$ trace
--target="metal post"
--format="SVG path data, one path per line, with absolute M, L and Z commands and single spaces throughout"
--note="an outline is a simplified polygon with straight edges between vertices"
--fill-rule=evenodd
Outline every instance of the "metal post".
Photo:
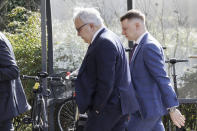
M 43 72 L 47 72 L 47 56 L 46 41 L 46 0 L 41 0 L 41 10 L 40 8 L 41 14 L 41 36 L 42 52 L 42 70 Z M 47 82 L 45 78 L 43 81 L 43 89 L 46 90 L 47 88 Z M 48 120 L 46 123 L 46 127 L 44 127 L 44 131 L 48 131 Z M 47 103 L 47 98 L 45 98 L 45 102 Z M 46 105 L 46 112 L 48 112 L 47 107 Z M 46 117 L 47 119 L 47 116 Z
M 45 11 L 46 7 L 46 2 L 45 0 L 41 0 L 41 37 L 42 51 L 42 71 L 45 71 L 46 73 L 47 69 L 47 57 L 46 42 L 46 16 L 45 18 L 46 14 L 46 9 Z
M 50 0 L 46 0 L 46 10 L 47 14 L 46 12 L 47 22 L 47 28 L 48 40 L 47 38 L 48 42 L 48 69 L 47 67 L 49 75 L 53 74 L 53 43 L 52 30 L 52 26 L 51 11 L 51 4 Z M 55 130 L 54 123 L 55 123 L 54 120 L 55 119 L 54 116 L 55 107 L 54 105 L 50 105 L 48 104 L 50 100 L 50 98 L 46 101 L 48 101 L 47 104 L 48 114 L 47 112 L 48 118 L 48 131 L 53 131 Z M 49 82 L 48 84 L 49 84 L 48 86 L 50 87 L 51 86 Z
M 127 0 L 127 10 L 133 9 L 134 7 L 134 0 Z
M 175 68 L 175 64 L 176 63 L 172 64 L 173 68 L 173 73 L 172 77 L 173 75 L 174 87 L 177 97 L 179 96 L 177 86 L 177 84 L 176 75 L 177 77 Z
M 51 11 L 51 7 L 50 0 L 47 0 L 46 3 L 46 8 L 47 14 L 46 12 L 47 20 L 47 26 L 48 40 L 48 71 L 49 75 L 53 74 L 53 45 L 52 30 L 52 26 Z
M 127 10 L 133 9 L 134 7 L 134 0 L 127 0 Z M 133 48 L 134 43 L 133 45 L 133 43 L 135 42 L 131 41 L 128 41 L 128 46 L 129 48 Z M 130 55 L 130 53 L 128 54 Z M 130 58 L 130 56 L 128 57 Z

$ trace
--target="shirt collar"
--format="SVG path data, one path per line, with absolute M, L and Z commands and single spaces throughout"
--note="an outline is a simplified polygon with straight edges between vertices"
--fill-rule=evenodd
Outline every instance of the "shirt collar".
M 142 39 L 145 35 L 147 32 L 146 30 L 137 40 L 137 41 L 134 42 L 137 44 L 139 44 L 140 43 Z
M 104 27 L 101 27 L 101 28 L 97 30 L 93 36 L 91 43 L 92 43 L 98 34 Z

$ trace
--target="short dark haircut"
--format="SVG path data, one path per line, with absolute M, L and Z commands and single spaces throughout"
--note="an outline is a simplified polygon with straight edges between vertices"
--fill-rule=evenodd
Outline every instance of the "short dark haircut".
M 144 23 L 145 21 L 145 15 L 141 12 L 137 10 L 133 9 L 130 10 L 124 15 L 120 17 L 120 20 L 121 22 L 126 19 L 130 20 L 131 19 L 135 19 L 133 18 L 141 19 Z

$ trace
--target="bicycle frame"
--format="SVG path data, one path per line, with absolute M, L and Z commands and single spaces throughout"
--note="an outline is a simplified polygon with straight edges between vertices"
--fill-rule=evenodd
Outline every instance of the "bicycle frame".
M 44 97 L 46 97 L 50 96 L 51 93 L 50 90 L 47 90 L 45 91 L 42 84 L 43 80 L 44 79 L 51 80 L 49 81 L 56 80 L 60 81 L 63 79 L 60 77 L 48 77 L 48 74 L 45 72 L 41 72 L 37 74 L 39 75 L 37 76 L 29 76 L 23 75 L 22 78 L 25 79 L 32 79 L 36 81 L 35 86 L 33 88 L 34 97 L 32 107 L 31 113 L 31 117 L 29 118 L 24 118 L 24 120 L 26 123 L 27 124 L 32 124 L 32 130 L 35 131 L 43 131 L 48 128 L 48 122 L 46 108 L 46 103 Z
M 43 88 L 41 84 L 38 88 L 39 89 L 33 89 L 34 94 L 34 98 L 32 110 L 32 117 L 31 115 L 32 121 L 32 130 L 35 131 L 33 130 L 38 131 L 36 130 L 40 131 L 48 127 L 48 123 L 47 125 L 48 121 L 46 115 L 47 115 L 46 110 L 45 101 L 44 99 Z
M 165 61 L 165 63 L 169 63 L 172 64 L 173 72 L 173 74 L 172 74 L 174 86 L 175 92 L 177 96 L 178 99 L 179 96 L 177 84 L 177 76 L 176 78 L 177 74 L 176 76 L 175 64 L 179 62 L 188 62 L 188 60 L 177 60 L 176 58 L 172 58 L 169 60 Z M 169 119 L 169 124 L 170 122 L 169 127 L 169 131 L 171 131 L 171 127 L 170 129 L 171 123 Z M 180 130 L 184 130 L 184 126 L 183 128 L 182 126 Z M 179 130 L 177 126 L 176 129 L 176 131 L 178 131 Z

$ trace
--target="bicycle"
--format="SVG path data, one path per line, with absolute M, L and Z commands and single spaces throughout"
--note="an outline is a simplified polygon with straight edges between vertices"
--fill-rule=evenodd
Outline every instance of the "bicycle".
M 76 104 L 75 97 L 76 95 L 74 91 L 72 91 L 71 97 L 65 99 L 60 105 L 57 112 L 58 112 L 57 120 L 60 131 L 77 131 L 82 129 L 85 124 L 85 122 L 87 118 L 87 114 L 80 114 L 78 108 Z M 65 82 L 68 83 L 67 81 L 71 81 L 72 86 L 74 89 L 74 82 L 76 79 L 76 77 L 72 75 L 74 74 L 67 73 L 65 79 Z
M 177 99 L 179 95 L 177 85 L 177 77 L 176 79 L 177 74 L 176 76 L 175 64 L 179 62 L 188 62 L 188 60 L 180 60 L 182 59 L 178 60 L 176 58 L 172 58 L 170 59 L 165 61 L 165 63 L 170 63 L 172 66 L 173 70 L 172 74 L 174 86 L 175 94 L 176 92 L 177 97 Z M 176 129 L 174 130 L 179 131 L 185 131 L 185 129 L 186 128 L 182 127 L 180 129 L 176 127 Z M 168 123 L 170 123 L 168 125 L 169 131 L 171 131 L 171 122 L 169 119 Z
M 46 79 L 50 81 L 62 81 L 62 78 L 60 77 L 50 77 L 49 78 L 48 73 L 44 72 L 39 72 L 37 76 L 32 76 L 22 75 L 22 79 L 32 79 L 36 81 L 35 86 L 34 84 L 33 91 L 32 89 L 34 95 L 33 100 L 33 102 L 31 112 L 31 116 L 25 116 L 22 121 L 22 123 L 27 124 L 31 124 L 32 128 L 32 131 L 43 131 L 48 128 L 48 122 L 46 108 L 46 103 L 44 97 L 46 97 L 50 96 L 51 92 L 48 88 L 48 90 L 44 90 L 43 85 L 42 86 L 43 79 Z
M 174 86 L 175 91 L 177 95 L 178 98 L 179 93 L 178 95 L 177 82 L 176 78 L 177 74 L 176 76 L 175 64 L 179 62 L 188 62 L 188 60 L 177 60 L 176 58 L 172 58 L 170 59 L 165 61 L 165 63 L 169 63 L 172 64 L 173 70 L 172 74 Z

